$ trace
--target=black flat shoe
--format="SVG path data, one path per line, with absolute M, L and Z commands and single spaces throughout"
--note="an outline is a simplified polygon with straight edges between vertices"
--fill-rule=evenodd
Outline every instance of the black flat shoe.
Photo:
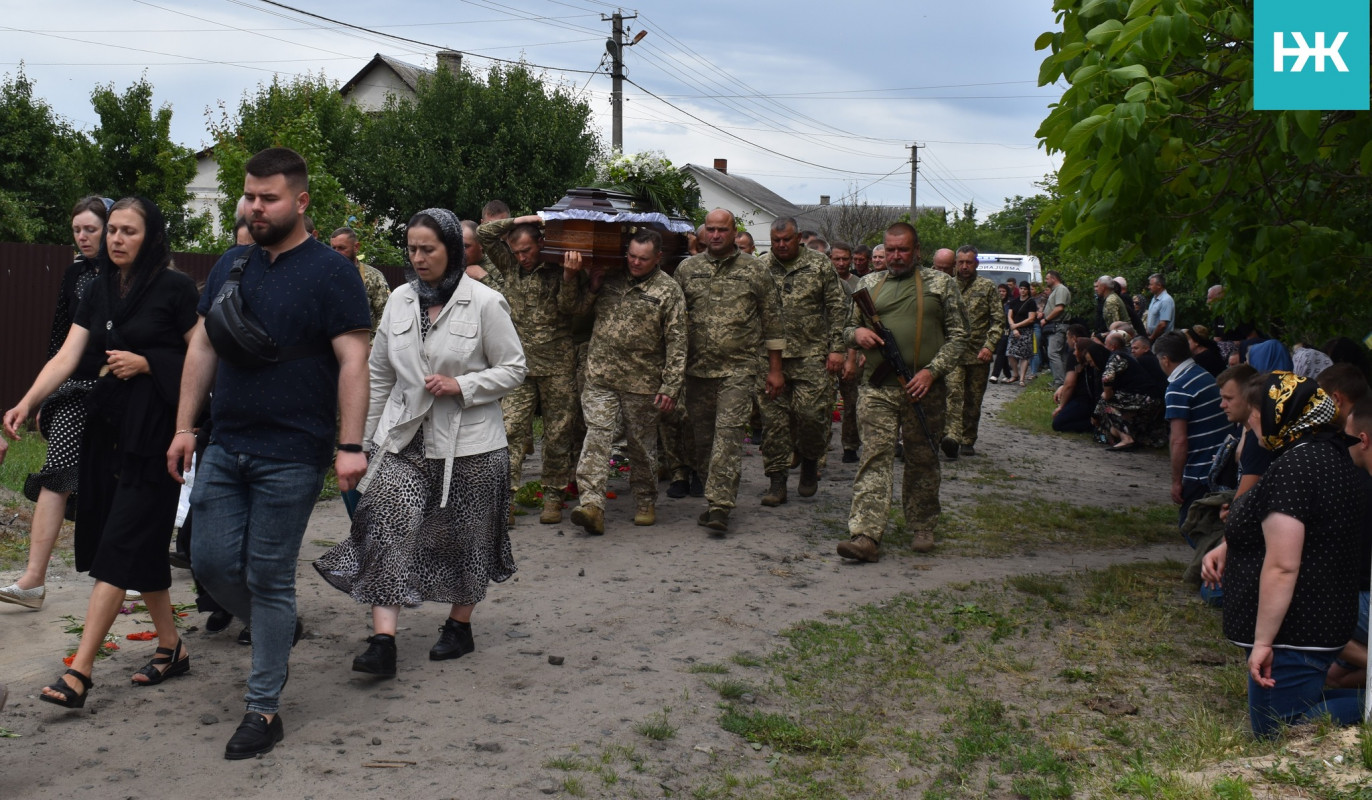
M 67 669 L 64 674 L 71 675 L 78 679 L 83 689 L 80 693 L 60 677 L 47 687 L 52 690 L 61 694 L 61 699 L 40 693 L 39 700 L 68 708 L 84 708 L 90 689 L 94 686 L 91 678 L 74 669 Z
M 252 642 L 251 625 L 244 627 L 237 637 L 237 643 L 244 645 L 250 645 Z M 294 647 L 303 637 L 304 631 L 303 624 L 298 618 L 295 624 L 291 646 Z M 229 620 L 233 619 L 230 615 Z M 226 621 L 225 625 L 229 624 Z
M 206 631 L 213 633 L 217 633 L 226 629 L 231 623 L 234 618 L 232 614 L 226 611 L 217 611 L 210 614 L 205 626 Z
M 150 686 L 159 684 L 172 677 L 189 673 L 190 669 L 190 657 L 185 652 L 182 642 L 179 638 L 175 647 L 171 649 L 160 647 L 156 648 L 155 655 L 147 664 L 135 673 L 135 677 L 139 675 L 144 676 L 147 680 L 141 681 L 131 678 L 133 684 L 139 686 Z
M 251 645 L 252 641 L 252 638 L 250 626 L 245 626 L 238 635 L 236 639 L 237 643 L 241 645 Z
M 429 658 L 436 661 L 454 659 L 474 651 L 474 641 L 472 635 L 470 623 L 465 623 L 449 618 L 440 630 L 440 637 L 437 643 L 430 649 Z
M 262 713 L 248 712 L 245 716 L 226 746 L 225 758 L 229 760 L 240 760 L 271 752 L 276 744 L 284 739 L 284 727 L 279 713 L 269 722 Z
M 358 672 L 386 677 L 392 677 L 396 675 L 397 650 L 394 636 L 385 634 L 375 634 L 367 639 L 369 646 L 365 652 L 354 659 L 352 665 L 352 670 Z

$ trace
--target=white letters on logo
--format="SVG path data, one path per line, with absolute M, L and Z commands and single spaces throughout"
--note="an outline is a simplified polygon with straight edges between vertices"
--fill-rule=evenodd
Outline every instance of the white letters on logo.
M 1337 71 L 1345 73 L 1349 71 L 1339 52 L 1348 34 L 1347 32 L 1338 32 L 1332 45 L 1325 47 L 1325 32 L 1315 32 L 1315 44 L 1313 48 L 1307 45 L 1302 33 L 1298 32 L 1291 33 L 1297 46 L 1289 48 L 1284 46 L 1284 32 L 1277 31 L 1273 33 L 1274 47 L 1274 71 L 1279 73 L 1284 71 L 1284 58 L 1289 56 L 1296 58 L 1290 72 L 1301 72 L 1309 58 L 1315 57 L 1315 71 L 1321 73 L 1325 71 L 1325 58 L 1331 59 Z

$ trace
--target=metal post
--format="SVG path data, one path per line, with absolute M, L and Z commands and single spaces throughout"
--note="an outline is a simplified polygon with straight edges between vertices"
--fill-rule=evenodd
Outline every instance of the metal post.
M 911 173 L 910 196 L 910 216 L 912 225 L 916 221 L 918 213 L 917 208 L 917 180 L 919 159 L 917 150 L 925 146 L 915 143 L 906 148 L 911 150 Z
M 624 76 L 623 52 L 625 47 L 623 22 L 627 19 L 636 19 L 638 15 L 624 16 L 618 8 L 615 13 L 608 17 L 602 14 L 602 21 L 610 21 L 612 25 L 612 37 L 606 43 L 606 49 L 612 60 L 612 148 L 623 151 L 623 94 L 622 87 Z M 643 34 L 641 31 L 638 38 L 642 38 Z

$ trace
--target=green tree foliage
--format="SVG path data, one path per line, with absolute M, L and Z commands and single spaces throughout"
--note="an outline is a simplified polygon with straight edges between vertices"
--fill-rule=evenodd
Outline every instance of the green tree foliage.
M 1013 232 L 1007 232 L 992 218 L 985 223 L 978 223 L 976 217 L 977 211 L 975 205 L 969 202 L 960 211 L 956 210 L 951 213 L 925 210 L 914 223 L 919 236 L 922 261 L 927 265 L 932 263 L 933 254 L 939 249 L 946 248 L 955 250 L 961 246 L 970 244 L 983 253 L 1020 253 L 1023 248 L 1022 234 L 1017 242 Z M 908 215 L 902 218 L 908 222 Z M 878 235 L 877 244 L 882 239 Z
M 6 76 L 0 87 L 0 241 L 55 243 L 71 242 L 69 210 L 76 200 L 88 192 L 81 176 L 78 157 L 85 140 L 67 121 L 57 116 L 45 101 L 34 97 L 32 81 L 27 78 L 21 67 L 13 78 Z
M 1041 85 L 1062 81 L 1069 86 L 1037 132 L 1049 151 L 1063 153 L 1058 199 L 1050 214 L 1064 250 L 1115 250 L 1123 241 L 1142 254 L 1163 259 L 1198 287 L 1221 282 L 1226 285 L 1225 313 L 1260 321 L 1284 320 L 1288 330 L 1313 337 L 1336 333 L 1360 336 L 1372 326 L 1372 199 L 1372 116 L 1365 112 L 1253 111 L 1252 2 L 1229 0 L 1055 0 L 1061 30 L 1040 35 L 1035 47 L 1049 50 L 1038 77 Z
M 179 247 L 201 235 L 208 223 L 208 218 L 191 216 L 186 207 L 191 197 L 187 187 L 196 173 L 195 155 L 191 150 L 172 142 L 170 135 L 172 108 L 166 105 L 153 109 L 153 86 L 143 77 L 119 95 L 112 85 L 99 86 L 92 92 L 91 101 L 100 121 L 90 135 L 90 144 L 85 157 L 86 184 L 92 192 L 115 198 L 133 195 L 146 196 L 160 207 L 167 219 L 170 239 L 174 247 Z
M 347 154 L 354 149 L 365 116 L 339 94 L 337 85 L 323 77 L 306 75 L 283 81 L 279 76 L 243 96 L 233 114 L 221 107 L 219 118 L 209 120 L 218 170 L 218 183 L 226 199 L 221 202 L 222 229 L 215 244 L 220 250 L 230 246 L 237 202 L 242 194 L 246 162 L 253 154 L 271 147 L 288 147 L 300 153 L 307 161 L 309 172 L 309 212 L 324 239 L 336 228 L 348 225 L 357 230 L 364 260 L 387 264 L 401 263 L 402 254 L 377 231 L 377 220 L 350 196 L 340 177 Z
M 370 116 L 362 128 L 347 169 L 347 182 L 358 201 L 399 228 L 416 211 L 433 206 L 449 208 L 463 218 L 476 219 L 487 200 L 502 199 L 520 214 L 553 204 L 570 188 L 586 184 L 593 178 L 591 165 L 602 149 L 590 126 L 591 108 L 566 86 L 550 85 L 523 65 L 491 67 L 484 80 L 464 69 L 456 73 L 443 69 L 420 79 L 414 100 L 391 97 L 383 111 Z

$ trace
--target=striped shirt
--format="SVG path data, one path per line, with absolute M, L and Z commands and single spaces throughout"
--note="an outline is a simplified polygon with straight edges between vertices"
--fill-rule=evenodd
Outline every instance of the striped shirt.
M 1187 458 L 1183 473 L 1183 481 L 1205 481 L 1215 456 L 1229 434 L 1236 432 L 1236 426 L 1229 422 L 1220 406 L 1220 397 L 1215 378 L 1191 359 L 1186 359 L 1170 374 L 1165 395 L 1166 410 L 1165 417 L 1169 420 L 1179 419 L 1187 421 Z

